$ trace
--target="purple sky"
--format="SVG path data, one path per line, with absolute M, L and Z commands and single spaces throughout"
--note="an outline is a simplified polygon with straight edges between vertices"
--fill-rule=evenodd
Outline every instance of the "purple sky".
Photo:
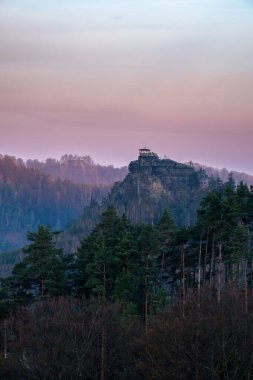
M 214 166 L 244 171 L 253 174 L 253 2 L 249 0 L 75 0 L 55 0 L 39 2 L 34 0 L 0 1 L 0 152 L 27 158 L 58 157 L 65 153 L 90 154 L 95 161 L 108 164 L 123 165 L 136 158 L 138 148 L 145 145 L 158 153 L 183 162 L 191 160 Z

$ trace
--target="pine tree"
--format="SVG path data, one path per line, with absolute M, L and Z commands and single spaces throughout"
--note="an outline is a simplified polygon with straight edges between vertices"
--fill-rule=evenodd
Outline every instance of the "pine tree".
M 147 333 L 148 320 L 148 316 L 156 309 L 156 305 L 159 297 L 160 291 L 159 271 L 157 270 L 159 266 L 158 261 L 160 254 L 159 246 L 158 233 L 156 229 L 151 225 L 142 225 L 139 238 L 139 245 L 141 257 L 143 278 L 144 317 L 145 323 L 145 329 Z
M 25 302 L 38 296 L 42 297 L 46 295 L 53 296 L 57 296 L 64 293 L 64 265 L 62 259 L 62 250 L 56 248 L 54 237 L 58 232 L 52 232 L 49 226 L 45 227 L 39 225 L 37 231 L 28 233 L 27 238 L 31 243 L 22 250 L 25 254 L 25 258 L 14 267 L 12 276 L 10 280 L 12 285 L 13 290 L 18 298 Z
M 182 315 L 184 316 L 185 305 L 186 299 L 186 266 L 187 268 L 186 259 L 186 248 L 189 237 L 189 232 L 191 231 L 187 228 L 182 228 L 177 232 L 176 239 L 176 243 L 180 256 L 180 294 L 182 309 Z
M 120 268 L 120 260 L 116 254 L 116 249 L 124 230 L 123 226 L 125 222 L 118 217 L 114 208 L 109 206 L 108 209 L 102 214 L 101 219 L 89 237 L 85 238 L 81 243 L 77 253 L 78 286 L 78 292 L 82 294 L 85 293 L 88 297 L 92 294 L 111 298 L 113 294 L 117 274 Z
M 166 273 L 169 266 L 172 252 L 172 248 L 174 240 L 175 240 L 176 226 L 173 220 L 170 216 L 167 210 L 165 210 L 156 225 L 156 228 L 158 232 L 158 236 L 160 248 L 160 258 L 159 256 L 160 264 L 160 282 L 162 287 L 166 281 L 166 277 L 168 277 L 168 273 Z
M 140 307 L 140 303 L 139 296 L 141 287 L 142 275 L 141 267 L 140 254 L 138 248 L 138 228 L 129 225 L 116 248 L 116 255 L 120 262 L 120 269 L 117 275 L 115 283 L 115 288 L 113 294 L 114 300 L 119 300 L 122 304 L 124 308 L 126 314 L 138 314 Z

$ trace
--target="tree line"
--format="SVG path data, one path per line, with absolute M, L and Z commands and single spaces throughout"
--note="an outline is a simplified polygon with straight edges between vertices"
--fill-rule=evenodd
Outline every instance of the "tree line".
M 90 235 L 83 240 L 74 255 L 64 255 L 61 249 L 57 248 L 55 240 L 56 233 L 48 227 L 39 226 L 37 231 L 28 233 L 29 245 L 24 248 L 25 258 L 14 267 L 12 276 L 1 281 L 1 309 L 3 339 L 2 350 L 6 358 L 1 370 L 11 373 L 8 366 L 12 365 L 14 379 L 16 371 L 24 372 L 24 378 L 67 379 L 123 379 L 127 378 L 146 379 L 190 379 L 250 379 L 253 375 L 252 339 L 253 241 L 253 189 L 242 183 L 236 187 L 231 177 L 228 182 L 209 192 L 201 202 L 196 225 L 190 228 L 178 228 L 166 210 L 156 224 L 131 224 L 124 215 L 119 217 L 114 208 L 109 206 Z
M 123 179 L 127 173 L 127 167 L 116 168 L 112 165 L 105 166 L 94 163 L 94 162 L 90 156 L 85 156 L 69 155 L 65 154 L 58 160 L 50 158 L 46 159 L 45 162 L 37 160 L 27 160 L 25 165 L 29 168 L 33 168 L 50 175 L 61 178 L 63 180 L 69 180 L 75 183 L 81 183 L 98 187 L 110 187 L 117 181 L 123 180 Z
M 62 180 L 44 173 L 35 168 L 27 167 L 22 160 L 18 160 L 12 157 L 0 155 L 0 252 L 5 252 L 22 247 L 25 243 L 25 235 L 28 230 L 34 230 L 38 224 L 46 225 L 49 224 L 55 229 L 62 229 L 74 219 L 78 218 L 82 215 L 84 207 L 89 205 L 91 200 L 101 203 L 107 194 L 110 188 L 103 185 L 94 185 L 91 183 L 74 183 L 68 180 Z

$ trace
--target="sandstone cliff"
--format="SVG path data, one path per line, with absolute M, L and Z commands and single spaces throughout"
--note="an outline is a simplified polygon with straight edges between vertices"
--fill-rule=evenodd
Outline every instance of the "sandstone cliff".
M 175 221 L 178 226 L 189 226 L 194 224 L 196 219 L 196 211 L 198 207 L 205 190 L 205 174 L 201 171 L 196 171 L 192 166 L 178 163 L 169 159 L 161 159 L 155 154 L 151 152 L 148 154 L 140 155 L 136 161 L 132 161 L 129 165 L 129 172 L 123 181 L 115 183 L 111 191 L 101 206 L 94 203 L 85 209 L 83 217 L 79 220 L 71 224 L 60 237 L 66 251 L 73 251 L 78 244 L 78 241 L 90 232 L 98 220 L 100 214 L 105 210 L 108 205 L 113 205 L 120 215 L 125 214 L 134 223 L 144 222 L 147 223 L 155 223 L 160 217 L 166 208 Z

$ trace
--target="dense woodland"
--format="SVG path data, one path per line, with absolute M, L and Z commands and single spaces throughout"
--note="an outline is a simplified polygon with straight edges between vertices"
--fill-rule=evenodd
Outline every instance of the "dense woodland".
M 9 273 L 9 258 L 14 263 L 20 258 L 20 252 L 14 252 L 21 248 L 26 242 L 26 231 L 35 231 L 39 224 L 44 225 L 50 224 L 53 229 L 64 230 L 64 235 L 61 239 L 61 245 L 66 251 L 75 250 L 80 239 L 91 232 L 102 213 L 109 204 L 113 204 L 120 215 L 125 213 L 132 222 L 152 223 L 157 221 L 165 208 L 170 209 L 170 215 L 175 221 L 177 225 L 191 225 L 196 223 L 196 212 L 200 200 L 204 193 L 201 183 L 201 170 L 196 171 L 193 167 L 180 164 L 167 159 L 147 160 L 146 162 L 132 161 L 128 167 L 133 171 L 127 175 L 127 167 L 117 168 L 95 164 L 89 156 L 63 155 L 59 161 L 50 158 L 43 162 L 34 159 L 25 161 L 13 157 L 0 155 L 0 253 L 6 253 L 1 258 L 1 273 Z M 238 173 L 233 176 L 237 184 L 240 179 L 247 179 L 242 173 Z M 207 173 L 217 175 L 213 172 Z
M 90 235 L 82 240 L 75 254 L 66 255 L 55 245 L 56 233 L 48 227 L 39 226 L 37 232 L 30 232 L 27 236 L 29 243 L 24 249 L 25 258 L 14 267 L 12 276 L 1 281 L 1 348 L 0 377 L 8 379 L 160 379 L 251 379 L 253 375 L 253 227 L 253 189 L 242 183 L 236 187 L 231 177 L 228 182 L 207 193 L 201 202 L 196 223 L 193 227 L 177 227 L 166 209 L 159 220 L 152 224 L 132 224 L 124 215 L 118 216 L 114 208 L 109 206 Z
M 246 173 L 235 171 L 229 171 L 229 170 L 225 168 L 221 169 L 215 168 L 197 163 L 188 162 L 192 165 L 193 165 L 196 170 L 203 169 L 209 177 L 219 178 L 223 182 L 224 182 L 228 181 L 230 176 L 232 175 L 234 179 L 236 184 L 240 184 L 240 182 L 243 182 L 250 186 L 253 185 L 253 176 Z
M 0 156 L 0 252 L 3 252 L 21 247 L 25 242 L 25 235 L 28 230 L 35 230 L 38 224 L 46 225 L 49 224 L 55 229 L 63 229 L 71 221 L 81 216 L 84 208 L 93 200 L 100 202 L 104 199 L 110 188 L 110 187 L 103 184 L 95 186 L 95 182 L 103 182 L 101 177 L 93 175 L 93 183 L 89 176 L 85 183 L 75 183 L 68 180 L 53 176 L 33 168 L 31 163 L 26 165 L 22 160 L 7 156 Z M 70 166 L 72 161 L 66 159 L 64 162 Z M 108 177 L 108 183 L 113 184 Z
M 62 156 L 60 160 L 49 158 L 44 162 L 37 160 L 26 160 L 26 167 L 36 169 L 42 172 L 64 180 L 69 180 L 75 183 L 83 183 L 95 186 L 110 186 L 116 182 L 122 180 L 126 175 L 128 171 L 127 167 L 116 168 L 111 165 L 106 166 L 95 164 L 91 157 L 86 155 L 87 156 L 67 155 Z

